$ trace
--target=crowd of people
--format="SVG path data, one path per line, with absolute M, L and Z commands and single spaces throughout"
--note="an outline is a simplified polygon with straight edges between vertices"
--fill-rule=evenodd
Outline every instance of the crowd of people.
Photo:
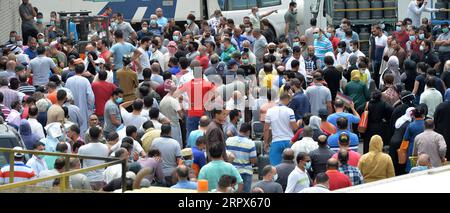
M 207 180 L 210 192 L 303 193 L 325 192 L 445 165 L 450 154 L 447 144 L 450 140 L 450 91 L 450 25 L 432 26 L 426 18 L 421 22 L 407 18 L 396 23 L 392 32 L 382 23 L 374 23 L 371 27 L 370 48 L 367 55 L 362 52 L 358 33 L 352 27 L 351 20 L 343 19 L 339 28 L 320 29 L 315 18 L 310 19 L 311 27 L 300 33 L 296 18 L 296 2 L 291 2 L 285 15 L 286 25 L 284 39 L 275 36 L 266 17 L 277 11 L 260 14 L 257 7 L 237 25 L 238 21 L 222 16 L 221 11 L 215 11 L 211 19 L 200 21 L 192 14 L 187 17 L 184 30 L 165 17 L 162 9 L 158 8 L 148 22 L 144 21 L 137 32 L 121 15 L 107 8 L 103 15 L 111 18 L 110 26 L 106 26 L 111 39 L 92 27 L 84 53 L 73 47 L 78 39 L 75 32 L 67 36 L 61 36 L 56 13 L 52 13 L 49 27 L 43 27 L 43 15 L 26 0 L 22 0 L 20 11 L 22 22 L 22 36 L 12 31 L 0 58 L 0 98 L 1 116 L 5 123 L 19 132 L 26 149 L 104 157 L 114 157 L 127 160 L 127 189 L 132 189 L 135 178 L 141 187 L 158 186 L 197 190 L 197 180 Z M 15 167 L 15 181 L 44 177 L 64 172 L 66 160 L 56 157 L 15 153 Z M 70 177 L 71 188 L 110 191 L 122 189 L 122 165 L 116 165 Z M 71 159 L 69 168 L 76 169 L 98 165 L 103 161 Z M 0 170 L 0 183 L 9 183 L 9 165 Z M 419 0 L 412 2 L 413 8 L 422 11 L 426 4 Z M 254 166 L 258 167 L 262 180 L 254 182 Z M 59 181 L 47 181 L 42 186 L 57 186 Z

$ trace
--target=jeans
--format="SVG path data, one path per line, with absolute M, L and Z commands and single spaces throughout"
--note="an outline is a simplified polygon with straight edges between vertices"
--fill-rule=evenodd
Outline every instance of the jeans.
M 269 159 L 272 166 L 275 166 L 281 163 L 282 161 L 282 154 L 285 148 L 290 148 L 290 141 L 288 140 L 284 140 L 282 141 L 276 141 L 272 142 L 269 153 Z
M 293 39 L 298 36 L 297 32 L 293 31 L 289 31 L 288 34 L 289 36 L 288 41 L 290 46 L 292 47 L 293 43 Z
M 243 185 L 244 183 L 243 192 L 246 193 L 250 193 L 251 189 L 252 182 L 253 176 L 253 175 L 241 173 L 241 175 L 240 173 L 242 180 L 243 178 Z
M 187 139 L 190 133 L 191 132 L 197 130 L 199 125 L 200 117 L 194 116 L 188 116 L 187 119 Z

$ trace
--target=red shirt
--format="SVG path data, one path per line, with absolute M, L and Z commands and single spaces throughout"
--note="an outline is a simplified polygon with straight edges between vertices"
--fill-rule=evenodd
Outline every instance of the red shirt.
M 204 55 L 206 56 L 200 56 L 200 55 L 196 57 L 195 60 L 199 61 L 201 66 L 202 66 L 203 70 L 206 70 L 209 66 L 209 60 L 208 56 Z
M 331 191 L 335 190 L 352 186 L 352 184 L 348 176 L 342 173 L 337 170 L 329 170 L 325 172 L 328 175 L 329 179 L 329 190 Z
M 407 48 L 406 49 L 406 44 L 409 40 L 409 36 L 408 32 L 404 31 L 400 32 L 394 32 L 394 36 L 395 36 L 398 43 L 402 48 L 406 50 Z
M 348 162 L 349 165 L 354 167 L 358 167 L 359 160 L 361 156 L 359 153 L 352 150 L 348 150 L 349 159 Z M 337 153 L 332 156 L 332 157 L 336 159 L 338 159 L 338 155 Z
M 204 115 L 204 105 L 205 101 L 204 99 L 206 94 L 215 87 L 213 83 L 206 81 L 203 79 L 194 79 L 184 84 L 180 87 L 180 90 L 186 92 L 188 95 L 190 102 L 190 106 L 188 110 L 188 116 L 193 117 L 200 117 Z
M 168 92 L 166 92 L 164 88 L 164 84 L 162 84 L 158 86 L 155 90 L 160 96 L 160 97 L 164 97 Z
M 422 41 L 418 39 L 417 39 L 411 42 L 411 52 L 412 50 L 411 54 L 414 53 L 418 54 L 420 58 L 421 57 L 423 56 L 423 54 L 420 50 L 420 48 Z
M 98 116 L 103 116 L 104 112 L 104 108 L 106 103 L 111 97 L 113 92 L 116 88 L 117 87 L 113 84 L 105 81 L 100 81 L 92 83 L 92 89 L 94 93 L 95 99 L 95 114 Z
M 336 50 L 338 48 L 338 44 L 340 41 L 340 39 L 339 38 L 335 36 L 335 38 L 334 36 L 332 40 L 331 38 L 332 47 L 333 45 L 333 50 Z
M 109 52 L 111 51 L 107 50 L 103 52 L 99 55 L 99 57 L 104 59 L 107 64 L 110 63 L 110 60 L 105 57 L 111 53 Z

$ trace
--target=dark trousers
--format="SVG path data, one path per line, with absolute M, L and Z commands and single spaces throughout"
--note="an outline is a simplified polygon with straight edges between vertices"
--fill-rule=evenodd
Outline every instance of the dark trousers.
M 372 78 L 375 82 L 377 88 L 379 88 L 380 78 L 380 73 L 383 71 L 380 71 L 381 66 L 381 62 L 379 62 L 373 61 L 372 64 Z
M 35 29 L 28 29 L 24 30 L 22 27 L 22 33 L 23 45 L 26 46 L 28 45 L 28 41 L 29 37 L 32 37 L 37 38 L 38 31 Z
M 445 65 L 445 62 L 448 60 L 450 60 L 450 52 L 439 52 L 439 59 L 441 63 L 440 62 L 439 70 L 436 72 L 441 73 L 442 73 Z

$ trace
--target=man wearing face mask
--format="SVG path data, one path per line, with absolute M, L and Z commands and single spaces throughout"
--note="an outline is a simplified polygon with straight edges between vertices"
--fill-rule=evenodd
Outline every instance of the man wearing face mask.
M 408 6 L 407 15 L 406 17 L 409 17 L 412 21 L 412 26 L 419 27 L 420 27 L 420 19 L 422 15 L 423 12 L 428 12 L 433 13 L 431 12 L 445 11 L 445 8 L 437 9 L 432 9 L 428 7 L 426 7 L 428 3 L 428 0 L 412 0 Z
M 276 182 L 275 181 L 278 177 L 276 168 L 270 165 L 266 165 L 268 166 L 265 166 L 262 173 L 263 177 L 263 180 L 256 183 L 253 188 L 259 187 L 259 188 L 263 189 L 264 193 L 283 193 L 283 189 L 280 183 Z
M 438 46 L 439 59 L 441 62 L 441 64 L 438 71 L 441 72 L 442 72 L 445 62 L 446 61 L 450 59 L 450 41 L 449 24 L 450 23 L 446 22 L 441 25 L 441 29 L 443 33 L 440 35 L 438 37 L 435 43 L 436 46 Z
M 156 36 L 161 36 L 163 34 L 163 30 L 162 26 L 159 26 L 157 22 L 157 16 L 153 14 L 152 14 L 150 18 L 150 24 L 148 30 L 151 33 Z
M 113 92 L 111 98 L 107 101 L 105 105 L 104 116 L 105 125 L 104 128 L 104 135 L 108 135 L 113 132 L 115 132 L 118 127 L 122 124 L 122 120 L 120 112 L 119 106 L 123 101 L 123 97 L 124 93 L 122 89 L 118 88 L 116 88 Z
M 6 46 L 10 45 L 17 44 L 17 37 L 18 35 L 16 31 L 11 31 L 9 34 L 9 39 L 5 44 Z
M 432 47 L 432 42 L 428 40 L 424 40 L 423 42 L 422 40 L 420 47 L 419 47 L 421 52 L 423 56 L 422 61 L 429 65 L 431 67 L 435 67 L 436 64 L 440 62 L 440 60 L 438 56 L 433 52 Z
M 149 31 L 149 26 L 147 21 L 143 21 L 141 26 L 141 30 L 137 32 L 137 38 L 140 42 L 144 37 L 152 37 L 153 35 L 153 33 Z
M 297 166 L 295 168 L 290 174 L 288 178 L 287 186 L 285 192 L 286 193 L 297 193 L 306 188 L 309 188 L 311 184 L 311 181 L 307 171 L 311 168 L 311 160 L 308 154 L 306 153 L 300 152 L 296 157 Z
M 409 34 L 406 29 L 406 22 L 402 21 L 398 21 L 396 24 L 395 32 L 393 34 L 396 39 L 397 42 L 398 40 L 399 45 L 404 49 L 406 49 L 406 44 L 409 40 Z
M 321 63 L 320 67 L 318 66 L 317 68 L 325 67 L 324 66 L 324 62 L 325 54 L 329 52 L 333 52 L 333 46 L 330 40 L 323 35 L 323 31 L 321 29 L 317 28 L 313 31 L 314 43 L 315 55 L 320 59 Z M 309 49 L 308 52 L 309 54 Z
M 43 23 L 43 14 L 40 12 L 37 13 L 36 22 L 36 26 L 38 30 L 39 33 L 45 33 L 45 25 Z

